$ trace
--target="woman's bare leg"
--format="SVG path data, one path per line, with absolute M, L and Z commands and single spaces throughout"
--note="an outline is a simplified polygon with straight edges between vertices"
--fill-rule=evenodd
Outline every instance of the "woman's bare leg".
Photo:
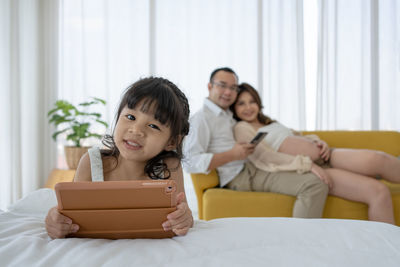
M 344 170 L 332 168 L 324 170 L 329 174 L 333 181 L 333 187 L 330 192 L 330 194 L 350 200 L 366 203 L 368 206 L 368 214 L 369 220 L 384 222 L 393 224 L 395 223 L 393 211 L 393 205 L 391 195 L 389 189 L 384 184 L 373 178 L 354 173 Z
M 400 183 L 400 160 L 393 156 L 383 152 L 373 150 L 361 149 L 333 149 L 330 159 L 330 163 L 333 168 L 342 169 L 368 176 L 375 177 L 378 175 L 384 179 L 396 183 Z

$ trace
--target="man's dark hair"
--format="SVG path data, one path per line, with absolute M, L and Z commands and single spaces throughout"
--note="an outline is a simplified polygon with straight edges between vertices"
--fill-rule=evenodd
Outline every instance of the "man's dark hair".
M 210 82 L 212 82 L 214 77 L 217 73 L 217 72 L 222 71 L 228 72 L 234 74 L 237 80 L 239 80 L 238 77 L 238 76 L 231 68 L 227 67 L 221 67 L 223 68 L 218 68 L 213 71 L 210 76 Z

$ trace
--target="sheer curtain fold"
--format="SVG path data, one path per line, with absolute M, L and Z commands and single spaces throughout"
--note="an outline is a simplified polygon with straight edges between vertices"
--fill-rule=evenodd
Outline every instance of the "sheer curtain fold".
M 378 47 L 379 59 L 377 67 L 379 78 L 378 86 L 379 90 L 379 109 L 378 120 L 379 129 L 391 129 L 400 131 L 400 54 L 400 2 L 396 0 L 387 0 L 385 1 L 379 1 L 379 11 L 377 15 L 379 19 L 379 24 L 377 25 L 379 34 L 378 42 Z
M 399 22 L 399 4 L 395 0 L 381 1 L 372 0 L 368 1 L 356 0 L 352 1 L 338 0 L 333 1 L 319 0 L 319 45 L 316 124 L 316 129 L 333 130 L 340 129 L 357 130 L 400 130 L 400 109 L 398 102 L 400 91 L 399 76 L 399 61 L 393 60 L 398 57 L 400 48 L 398 47 L 400 26 Z
M 303 12 L 302 1 L 295 0 L 279 1 L 246 0 L 228 1 L 199 0 L 109 1 L 76 1 L 62 1 L 62 24 L 60 28 L 63 42 L 60 47 L 60 64 L 62 71 L 59 96 L 75 102 L 94 93 L 109 100 L 108 108 L 103 112 L 110 121 L 113 117 L 114 108 L 122 91 L 130 82 L 147 75 L 165 76 L 176 83 L 188 95 L 192 114 L 202 106 L 202 99 L 208 95 L 207 84 L 211 70 L 224 66 L 232 67 L 238 73 L 240 82 L 248 82 L 259 90 L 264 99 L 265 111 L 273 117 L 294 128 L 304 129 L 306 124 L 305 111 Z
M 305 110 L 305 84 L 304 75 L 303 6 L 303 2 L 294 0 L 285 1 L 275 0 L 263 2 L 263 26 L 264 30 L 263 35 L 264 40 L 263 57 L 264 68 L 263 69 L 263 86 L 262 91 L 265 113 L 294 129 L 305 129 L 306 125 Z
M 0 51 L 3 60 L 0 69 L 2 98 L 0 103 L 3 120 L 0 142 L 3 150 L 0 161 L 2 172 L 2 177 L 0 189 L 0 209 L 5 209 L 8 205 L 21 197 L 25 194 L 43 186 L 49 172 L 54 165 L 55 145 L 52 141 L 46 117 L 47 111 L 55 99 L 55 93 L 57 89 L 56 78 L 49 70 L 45 76 L 46 68 L 57 70 L 57 29 L 58 17 L 53 14 L 58 14 L 58 7 L 56 1 L 43 0 L 41 1 L 1 1 L 1 38 Z M 48 32 L 43 30 L 43 25 L 48 25 Z
M 155 2 L 156 31 L 155 50 L 155 75 L 167 77 L 180 86 L 188 96 L 192 114 L 202 107 L 203 100 L 208 94 L 207 85 L 211 72 L 218 67 L 228 66 L 237 72 L 240 82 L 246 81 L 257 87 L 258 76 L 257 67 L 258 62 L 257 45 L 257 0 L 222 1 L 204 0 L 181 1 L 171 0 L 160 0 Z
M 85 100 L 91 96 L 96 96 L 107 100 L 107 106 L 101 111 L 107 121 L 111 122 L 114 118 L 115 107 L 120 99 L 121 94 L 128 85 L 134 81 L 149 74 L 149 1 L 140 1 L 124 0 L 112 1 L 82 0 L 66 1 L 60 0 L 60 33 L 61 41 L 59 49 L 60 61 L 60 82 L 57 96 L 62 99 L 66 99 L 76 104 Z

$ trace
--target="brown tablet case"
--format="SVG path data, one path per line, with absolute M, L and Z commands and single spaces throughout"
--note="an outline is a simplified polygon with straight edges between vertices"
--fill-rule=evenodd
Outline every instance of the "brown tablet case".
M 170 180 L 137 180 L 133 181 L 80 182 L 65 182 L 56 184 L 55 188 L 58 204 L 58 210 L 66 216 L 72 219 L 72 221 L 80 226 L 79 231 L 73 234 L 67 236 L 71 237 L 104 238 L 111 239 L 134 238 L 167 238 L 176 235 L 171 231 L 163 231 L 162 223 L 167 220 L 166 216 L 170 213 L 176 210 L 176 185 L 174 181 Z

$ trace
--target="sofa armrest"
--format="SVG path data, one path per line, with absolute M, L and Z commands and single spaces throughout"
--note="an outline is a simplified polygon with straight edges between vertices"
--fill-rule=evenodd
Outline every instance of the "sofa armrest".
M 212 188 L 218 186 L 219 182 L 219 179 L 216 170 L 212 170 L 209 174 L 197 173 L 192 173 L 190 174 L 192 179 L 193 186 L 195 190 L 196 196 L 197 198 L 199 219 L 203 219 L 203 194 L 206 189 Z

